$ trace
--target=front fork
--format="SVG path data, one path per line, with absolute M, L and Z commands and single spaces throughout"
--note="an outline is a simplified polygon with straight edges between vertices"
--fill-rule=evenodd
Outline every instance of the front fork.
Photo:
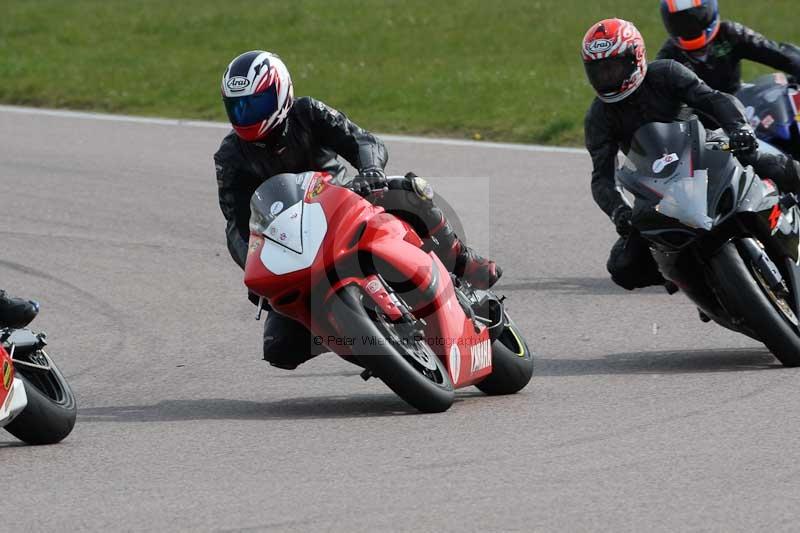
M 752 238 L 746 238 L 737 241 L 737 248 L 744 258 L 749 260 L 752 265 L 760 274 L 771 290 L 789 294 L 787 288 L 778 266 L 774 263 L 763 248 Z

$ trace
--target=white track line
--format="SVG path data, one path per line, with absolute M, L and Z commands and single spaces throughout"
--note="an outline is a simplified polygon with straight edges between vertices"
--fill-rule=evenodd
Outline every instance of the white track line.
M 19 106 L 0 105 L 0 113 L 28 115 L 39 115 L 53 117 L 116 122 L 204 128 L 225 129 L 231 128 L 228 124 L 219 122 L 144 117 L 75 111 L 35 108 Z M 535 152 L 575 154 L 585 155 L 587 150 L 575 148 L 523 144 L 487 142 L 439 138 L 432 138 L 400 135 L 378 134 L 383 139 L 393 142 L 465 147 L 481 149 L 496 149 Z

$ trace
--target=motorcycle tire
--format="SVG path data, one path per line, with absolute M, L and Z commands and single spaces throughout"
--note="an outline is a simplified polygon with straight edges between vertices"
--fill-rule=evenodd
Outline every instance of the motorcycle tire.
M 796 329 L 780 313 L 756 280 L 753 271 L 746 263 L 733 243 L 726 243 L 710 260 L 710 264 L 727 304 L 740 316 L 779 361 L 786 367 L 800 366 L 800 338 Z
M 505 314 L 506 323 L 502 332 L 492 345 L 492 372 L 487 378 L 476 384 L 476 388 L 489 395 L 502 395 L 515 394 L 524 388 L 531 380 L 534 370 L 533 356 L 515 323 Z
M 50 361 L 50 371 L 26 369 L 21 365 L 16 365 L 16 377 L 22 380 L 28 400 L 27 407 L 4 428 L 14 436 L 28 444 L 36 445 L 56 444 L 66 438 L 72 431 L 76 421 L 77 407 L 74 395 L 60 370 Z
M 437 413 L 447 411 L 454 401 L 454 388 L 448 372 L 439 358 L 431 350 L 427 360 L 430 368 L 426 368 L 419 364 L 410 350 L 414 349 L 411 343 L 398 342 L 392 330 L 393 326 L 390 322 L 378 320 L 374 317 L 359 288 L 352 286 L 344 288 L 333 300 L 331 311 L 336 323 L 348 329 L 339 333 L 353 339 L 352 352 L 361 365 L 382 381 L 401 398 L 419 411 L 426 413 Z

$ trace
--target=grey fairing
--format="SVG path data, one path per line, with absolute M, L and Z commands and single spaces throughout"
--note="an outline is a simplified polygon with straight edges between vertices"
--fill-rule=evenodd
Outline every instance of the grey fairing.
M 660 197 L 659 193 L 667 182 L 678 176 L 687 176 L 691 174 L 691 160 L 692 142 L 691 133 L 688 123 L 652 123 L 644 126 L 636 132 L 622 167 L 617 174 L 617 179 L 623 187 L 633 193 L 636 198 L 647 201 L 657 202 Z M 654 163 L 665 152 L 678 155 L 678 163 L 665 166 L 661 172 L 654 172 Z
M 624 164 L 616 176 L 620 184 L 635 196 L 634 210 L 640 212 L 654 209 L 661 200 L 670 183 L 677 179 L 689 177 L 697 170 L 707 170 L 708 176 L 707 201 L 707 211 L 715 226 L 724 221 L 735 213 L 742 193 L 753 180 L 752 170 L 745 171 L 731 154 L 706 149 L 706 130 L 698 120 L 685 122 L 648 124 L 638 130 Z M 732 195 L 731 209 L 719 214 L 719 204 L 728 189 Z M 668 165 L 659 172 L 658 159 L 671 154 L 678 155 L 678 161 Z M 684 231 L 693 232 L 697 230 L 686 227 Z M 672 227 L 666 231 L 676 231 L 679 227 Z M 647 231 L 659 232 L 655 227 Z
M 743 191 L 740 198 L 738 199 L 736 212 L 742 213 L 747 212 L 751 212 L 756 213 L 770 209 L 778 202 L 779 198 L 777 189 L 773 186 L 769 186 L 762 180 L 756 179 L 752 167 L 748 167 L 743 171 L 740 170 L 737 183 L 731 183 L 736 187 Z
M 743 190 L 737 205 L 736 213 L 746 213 L 759 214 L 762 219 L 767 218 L 765 224 L 771 223 L 766 213 L 771 213 L 780 200 L 779 192 L 773 184 L 757 179 L 751 167 L 747 167 L 744 171 L 739 173 L 739 184 Z M 779 246 L 789 259 L 796 265 L 800 259 L 800 253 L 798 236 L 800 235 L 800 211 L 797 206 L 787 209 L 783 209 L 775 227 L 771 229 L 771 238 L 774 243 Z
M 617 177 L 621 185 L 635 196 L 632 222 L 645 238 L 668 249 L 682 249 L 696 239 L 737 216 L 760 238 L 770 241 L 795 262 L 799 261 L 798 238 L 800 231 L 800 212 L 795 208 L 785 210 L 774 227 L 771 214 L 780 197 L 773 183 L 758 179 L 751 167 L 743 167 L 739 161 L 728 152 L 709 149 L 706 144 L 706 131 L 698 120 L 671 124 L 657 123 L 646 125 L 637 132 L 626 160 Z M 663 168 L 655 162 L 667 154 L 674 154 L 678 159 Z M 685 187 L 690 192 L 679 197 L 674 195 L 676 187 Z

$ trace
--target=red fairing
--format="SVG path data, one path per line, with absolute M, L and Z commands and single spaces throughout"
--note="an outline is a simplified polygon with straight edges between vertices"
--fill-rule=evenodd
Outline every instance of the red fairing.
M 790 98 L 793 108 L 796 115 L 796 119 L 800 124 L 800 91 L 792 89 L 789 94 L 790 94 Z
M 382 267 L 378 271 L 394 273 L 389 281 L 402 281 L 405 288 L 401 295 L 416 317 L 424 319 L 426 340 L 448 370 L 456 387 L 471 385 L 491 373 L 491 350 L 488 330 L 480 324 L 478 331 L 457 300 L 449 273 L 436 256 L 421 249 L 422 241 L 409 225 L 347 189 L 332 184 L 330 174 L 316 173 L 309 183 L 305 199 L 305 204 L 321 204 L 327 223 L 327 228 L 322 245 L 308 268 L 280 275 L 270 272 L 261 257 L 266 237 L 251 233 L 244 282 L 250 290 L 267 298 L 273 309 L 302 323 L 315 335 L 325 338 L 338 335 L 326 312 L 328 299 L 344 286 L 355 284 L 361 287 L 365 295 L 373 299 L 391 320 L 401 319 L 402 313 L 387 288 L 377 276 L 361 274 L 360 262 L 367 258 Z M 338 355 L 347 356 L 347 347 L 335 346 Z
M 8 396 L 14 377 L 14 367 L 11 359 L 5 349 L 0 345 L 0 407 L 3 406 Z
M 331 176 L 324 173 L 316 173 L 310 182 L 304 203 L 322 205 L 328 226 L 322 246 L 310 267 L 283 275 L 277 275 L 269 271 L 260 259 L 264 242 L 264 235 L 251 234 L 244 278 L 245 285 L 252 291 L 267 298 L 273 309 L 302 323 L 312 331 L 322 331 L 324 325 L 318 323 L 321 317 L 311 311 L 320 311 L 329 295 L 330 283 L 327 276 L 328 271 L 348 272 L 348 262 L 357 261 L 356 253 L 362 248 L 362 239 L 356 242 L 355 237 L 361 226 L 383 211 L 347 189 L 330 184 Z
M 433 256 L 438 282 L 434 298 L 425 306 L 416 311 L 427 323 L 425 330 L 428 343 L 444 363 L 450 373 L 454 386 L 458 388 L 474 384 L 491 373 L 491 343 L 488 330 L 485 326 L 478 324 L 478 331 L 475 330 L 475 324 L 464 312 L 456 297 L 448 271 L 437 257 Z

